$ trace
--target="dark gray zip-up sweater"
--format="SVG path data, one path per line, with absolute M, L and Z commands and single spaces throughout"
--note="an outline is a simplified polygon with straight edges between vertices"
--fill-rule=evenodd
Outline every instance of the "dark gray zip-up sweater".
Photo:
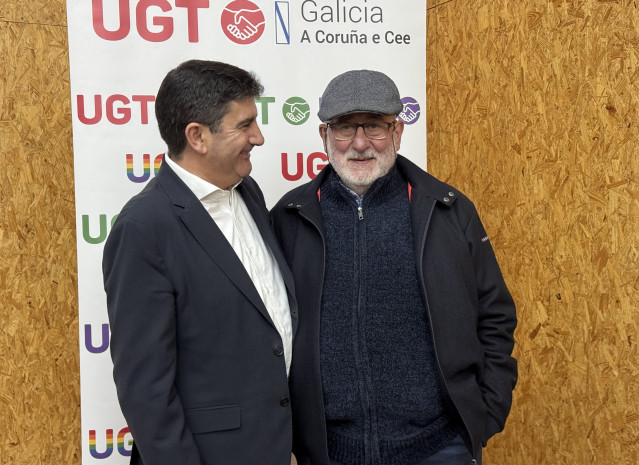
M 424 300 L 417 277 L 407 185 L 394 168 L 389 174 L 376 181 L 362 199 L 341 183 L 334 172 L 322 186 L 320 202 L 327 240 L 326 275 L 321 306 L 320 358 L 327 425 L 328 450 L 330 459 L 345 465 L 410 465 L 419 462 L 446 446 L 457 434 L 451 425 L 443 403 L 440 378 L 437 368 Z

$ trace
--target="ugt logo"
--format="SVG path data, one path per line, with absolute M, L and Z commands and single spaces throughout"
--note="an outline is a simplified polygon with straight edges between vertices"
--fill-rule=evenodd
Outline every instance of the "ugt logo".
M 310 113 L 310 106 L 305 100 L 299 97 L 291 97 L 284 103 L 282 111 L 284 118 L 291 124 L 296 125 L 300 125 L 308 120 Z
M 244 45 L 252 43 L 258 40 L 264 32 L 265 24 L 265 18 L 263 13 L 257 5 L 248 0 L 234 0 L 225 7 L 221 16 L 221 23 L 223 31 L 230 40 L 236 43 Z
M 410 97 L 406 97 L 401 99 L 403 105 L 403 109 L 399 116 L 405 123 L 410 125 L 416 123 L 419 118 L 421 113 L 421 109 L 419 104 L 414 98 Z
M 99 451 L 97 445 L 96 430 L 89 430 L 89 450 L 92 457 L 96 459 L 106 459 L 112 455 L 114 448 L 114 429 L 107 429 L 104 440 L 99 441 L 105 444 L 104 451 Z M 117 449 L 120 455 L 127 457 L 132 455 L 133 440 L 129 428 L 127 427 L 121 429 L 117 435 Z

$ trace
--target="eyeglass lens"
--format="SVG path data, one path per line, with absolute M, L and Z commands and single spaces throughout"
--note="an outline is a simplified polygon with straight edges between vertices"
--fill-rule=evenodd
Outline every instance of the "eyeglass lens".
M 365 135 L 369 138 L 378 140 L 386 138 L 388 131 L 393 124 L 394 123 L 382 122 L 368 122 L 359 124 L 353 123 L 334 123 L 329 125 L 334 132 L 336 139 L 341 140 L 349 140 L 354 138 L 358 128 L 362 127 Z

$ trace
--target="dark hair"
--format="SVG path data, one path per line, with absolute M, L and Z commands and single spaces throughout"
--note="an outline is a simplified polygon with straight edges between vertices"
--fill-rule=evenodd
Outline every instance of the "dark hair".
M 217 132 L 221 122 L 228 111 L 230 102 L 247 98 L 256 98 L 262 95 L 263 87 L 254 74 L 232 65 L 215 61 L 191 60 L 183 63 L 168 73 L 163 80 L 157 94 L 155 104 L 155 112 L 160 134 L 167 145 L 169 156 L 178 156 L 184 149 L 186 145 L 185 129 L 188 124 L 195 122 L 208 126 L 212 132 Z

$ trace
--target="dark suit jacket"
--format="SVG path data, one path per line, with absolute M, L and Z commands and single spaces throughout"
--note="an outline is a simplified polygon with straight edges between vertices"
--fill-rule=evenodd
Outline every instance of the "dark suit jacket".
M 111 352 L 114 364 L 114 376 L 119 401 L 135 442 L 131 463 L 150 465 L 289 465 L 291 449 L 291 414 L 282 340 L 243 265 L 224 236 L 196 197 L 167 164 L 163 164 L 157 175 L 142 192 L 127 202 L 115 223 L 104 248 L 103 269 L 111 333 Z M 270 230 L 263 195 L 255 182 L 247 176 L 238 188 L 246 204 L 279 265 L 288 291 L 294 330 L 297 322 L 292 276 Z

